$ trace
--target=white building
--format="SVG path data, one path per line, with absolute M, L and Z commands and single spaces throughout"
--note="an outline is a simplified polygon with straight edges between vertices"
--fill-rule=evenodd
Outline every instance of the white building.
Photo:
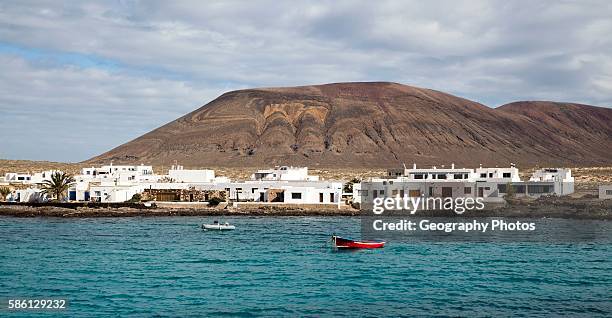
M 207 170 L 184 170 L 183 166 L 177 165 L 179 166 L 172 166 L 168 173 L 169 178 L 174 182 L 199 183 L 207 183 L 215 181 L 215 171 L 206 169 Z
M 546 168 L 535 171 L 529 179 L 529 183 L 552 183 L 554 188 L 553 192 L 557 195 L 566 195 L 570 194 L 574 192 L 574 178 L 571 173 L 571 169 L 563 168 Z
M 296 204 L 331 204 L 336 205 L 341 203 L 341 199 L 343 183 L 339 181 L 288 181 L 251 180 L 247 181 L 241 181 L 205 184 L 194 184 L 195 188 L 199 190 L 225 190 L 230 201 L 245 201 L 265 203 L 268 202 L 274 202 Z
M 269 203 L 276 202 L 291 204 L 340 204 L 342 200 L 342 189 L 343 183 L 338 181 L 321 181 L 318 176 L 308 175 L 308 169 L 304 167 L 291 167 L 283 166 L 265 170 L 259 170 L 251 176 L 251 180 L 241 181 L 232 181 L 227 178 L 215 176 L 214 170 L 205 169 L 201 170 L 193 170 L 185 169 L 181 166 L 172 166 L 167 175 L 155 175 L 151 166 L 109 166 L 85 168 L 80 175 L 75 176 L 76 181 L 69 191 L 69 199 L 73 201 L 124 202 L 132 198 L 133 194 L 142 193 L 147 189 L 164 190 L 181 190 L 188 189 L 225 191 L 228 199 L 232 201 Z
M 318 181 L 320 177 L 316 176 L 312 176 L 308 175 L 308 167 L 296 167 L 282 166 L 278 166 L 273 169 L 261 170 L 256 171 L 255 173 L 251 175 L 251 180 L 264 181 Z
M 462 168 L 455 168 L 454 164 L 449 168 L 437 168 L 417 169 L 415 164 L 412 169 L 390 169 L 385 178 L 372 178 L 361 184 L 353 184 L 353 202 L 359 203 L 371 200 L 375 197 L 406 195 L 412 197 L 465 197 L 482 198 L 487 202 L 503 202 L 505 196 L 508 192 L 508 186 L 512 187 L 514 195 L 521 196 L 538 197 L 544 195 L 565 195 L 573 193 L 574 189 L 573 184 L 574 180 L 569 169 L 544 169 L 536 171 L 528 182 L 521 181 L 518 169 L 514 166 L 506 168 L 486 168 L 480 167 L 476 169 Z
M 612 199 L 612 184 L 607 184 L 609 185 L 600 185 L 599 188 L 599 199 L 605 200 L 606 199 Z
M 9 183 L 30 183 L 32 177 L 30 174 L 24 173 L 6 173 L 4 177 L 4 182 Z
M 69 200 L 74 201 L 116 202 L 124 202 L 132 198 L 134 194 L 143 192 L 143 186 L 148 183 L 157 183 L 164 176 L 155 175 L 152 166 L 138 165 L 139 166 L 123 165 L 111 165 L 106 166 L 85 168 L 81 169 L 81 174 L 75 176 L 75 182 L 69 190 L 68 195 Z

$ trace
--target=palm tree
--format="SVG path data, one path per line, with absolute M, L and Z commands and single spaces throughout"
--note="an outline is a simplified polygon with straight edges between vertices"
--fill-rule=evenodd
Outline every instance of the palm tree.
M 69 188 L 71 184 L 75 182 L 74 178 L 69 174 L 62 172 L 57 171 L 52 174 L 50 180 L 44 180 L 42 188 L 42 193 L 49 194 L 55 197 L 58 201 L 62 199 L 63 195 Z
M 10 188 L 6 187 L 0 187 L 0 201 L 5 201 L 7 196 L 11 193 L 11 192 Z

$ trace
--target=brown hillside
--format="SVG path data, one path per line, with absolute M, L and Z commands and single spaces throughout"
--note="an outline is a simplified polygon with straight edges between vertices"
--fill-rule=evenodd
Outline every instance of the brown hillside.
M 110 161 L 135 163 L 170 164 L 176 161 L 189 166 L 264 166 L 284 164 L 330 167 L 387 167 L 402 164 L 448 164 L 452 162 L 462 165 L 507 165 L 511 162 L 524 165 L 600 165 L 612 163 L 612 110 L 593 106 L 544 102 L 517 102 L 493 109 L 471 101 L 437 91 L 391 83 L 376 82 L 372 83 L 343 83 L 301 87 L 252 89 L 228 92 L 199 109 L 97 157 L 88 161 L 98 163 Z

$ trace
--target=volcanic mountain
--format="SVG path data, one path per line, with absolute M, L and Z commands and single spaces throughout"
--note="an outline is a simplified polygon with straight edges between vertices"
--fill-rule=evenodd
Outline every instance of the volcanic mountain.
M 467 166 L 520 164 L 524 166 L 549 165 L 612 165 L 612 109 L 576 104 L 549 102 L 517 102 L 494 108 L 438 91 L 385 82 L 362 83 L 341 83 L 301 87 L 248 89 L 228 92 L 198 109 L 182 117 L 88 161 L 92 163 L 114 162 L 131 163 L 168 164 L 176 162 L 189 166 L 243 166 L 302 165 L 334 168 L 367 167 L 389 167 L 412 163 L 434 165 L 455 163 Z

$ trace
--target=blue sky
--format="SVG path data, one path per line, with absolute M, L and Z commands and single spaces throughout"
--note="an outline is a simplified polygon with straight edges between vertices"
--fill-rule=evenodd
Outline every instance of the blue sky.
M 575 102 L 612 107 L 612 2 L 605 1 L 293 1 L 280 3 L 272 1 L 175 1 L 1 1 L 0 9 L 0 158 L 64 161 L 72 162 L 84 160 L 117 146 L 199 107 L 226 91 L 251 87 L 288 86 L 353 81 L 390 81 L 445 91 L 494 107 L 516 100 L 551 100 Z

